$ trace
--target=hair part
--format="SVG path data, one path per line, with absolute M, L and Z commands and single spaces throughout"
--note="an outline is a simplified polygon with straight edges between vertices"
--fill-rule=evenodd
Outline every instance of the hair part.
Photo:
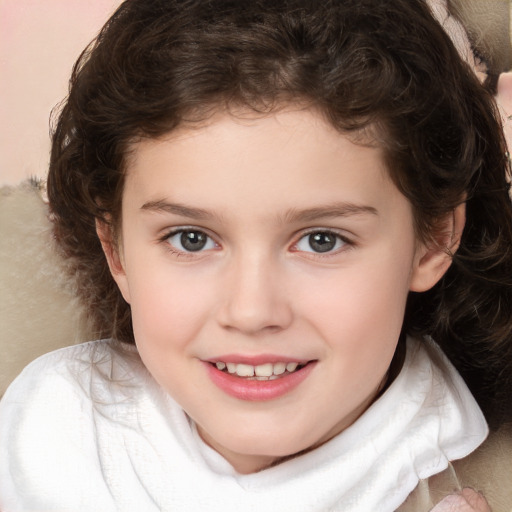
M 110 336 L 127 343 L 134 343 L 130 310 L 111 276 L 95 228 L 96 221 L 110 223 L 114 236 L 119 225 L 127 158 L 131 146 L 143 137 L 158 138 L 180 127 L 206 121 L 215 111 L 243 106 L 265 115 L 291 103 L 310 104 L 344 135 L 382 147 L 391 179 L 412 205 L 418 236 L 424 240 L 435 240 L 442 221 L 465 199 L 468 218 L 461 244 L 445 277 L 428 293 L 411 295 L 404 324 L 404 333 L 433 336 L 457 366 L 489 418 L 510 400 L 502 392 L 512 392 L 512 377 L 506 377 L 512 363 L 512 294 L 512 210 L 508 194 L 508 161 L 497 110 L 492 99 L 466 65 L 461 62 L 455 48 L 422 0 L 280 0 L 129 0 L 123 3 L 77 62 L 72 73 L 69 94 L 54 130 L 48 189 L 55 234 L 63 253 L 74 262 L 73 273 L 98 337 Z

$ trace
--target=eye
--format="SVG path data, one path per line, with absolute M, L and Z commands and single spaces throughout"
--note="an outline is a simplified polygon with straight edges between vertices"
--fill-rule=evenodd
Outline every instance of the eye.
M 324 253 L 336 251 L 342 248 L 342 247 L 348 243 L 339 235 L 330 231 L 315 231 L 303 236 L 295 245 L 296 250 L 307 252 Z
M 202 231 L 194 229 L 187 229 L 173 232 L 168 236 L 166 238 L 166 242 L 176 250 L 182 252 L 197 252 L 215 248 L 216 244 L 207 234 Z

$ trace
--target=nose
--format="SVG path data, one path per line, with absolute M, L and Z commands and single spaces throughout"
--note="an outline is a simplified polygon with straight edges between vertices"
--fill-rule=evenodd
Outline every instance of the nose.
M 291 299 L 287 296 L 283 273 L 278 264 L 263 256 L 252 256 L 242 257 L 231 263 L 225 283 L 225 291 L 219 310 L 219 322 L 223 328 L 237 331 L 250 335 L 255 335 L 265 332 L 277 332 L 287 328 L 292 320 Z

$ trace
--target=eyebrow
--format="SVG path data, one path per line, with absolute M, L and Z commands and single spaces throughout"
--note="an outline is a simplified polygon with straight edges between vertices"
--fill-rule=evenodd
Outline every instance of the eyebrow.
M 322 219 L 344 217 L 359 215 L 373 215 L 378 216 L 378 210 L 372 206 L 358 205 L 353 203 L 339 202 L 323 206 L 300 210 L 294 209 L 288 210 L 283 217 L 283 222 L 308 222 Z
M 277 218 L 281 223 L 305 222 L 309 222 L 321 219 L 344 217 L 359 215 L 373 215 L 378 216 L 378 210 L 372 206 L 360 205 L 348 202 L 338 202 L 326 205 L 304 209 L 292 208 Z M 209 220 L 221 217 L 207 210 L 200 208 L 188 206 L 178 203 L 173 203 L 163 200 L 146 202 L 141 208 L 141 210 L 159 213 L 167 213 L 198 220 Z
M 150 201 L 145 203 L 141 208 L 141 210 L 159 213 L 167 213 L 198 220 L 207 220 L 217 217 L 209 211 L 200 208 L 192 207 L 177 203 L 171 203 L 164 200 L 159 200 L 157 201 Z

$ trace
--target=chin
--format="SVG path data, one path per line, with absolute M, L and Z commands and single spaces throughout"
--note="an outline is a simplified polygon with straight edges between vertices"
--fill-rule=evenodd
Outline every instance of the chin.
M 299 439 L 293 438 L 292 434 L 287 434 L 281 430 L 277 436 L 273 433 L 269 432 L 264 433 L 260 432 L 252 434 L 240 436 L 241 437 L 227 436 L 224 444 L 221 439 L 219 443 L 230 451 L 241 455 L 267 457 L 278 459 L 292 457 L 311 448 L 316 444 L 303 438 Z M 250 447 L 250 451 L 248 454 L 248 447 Z

